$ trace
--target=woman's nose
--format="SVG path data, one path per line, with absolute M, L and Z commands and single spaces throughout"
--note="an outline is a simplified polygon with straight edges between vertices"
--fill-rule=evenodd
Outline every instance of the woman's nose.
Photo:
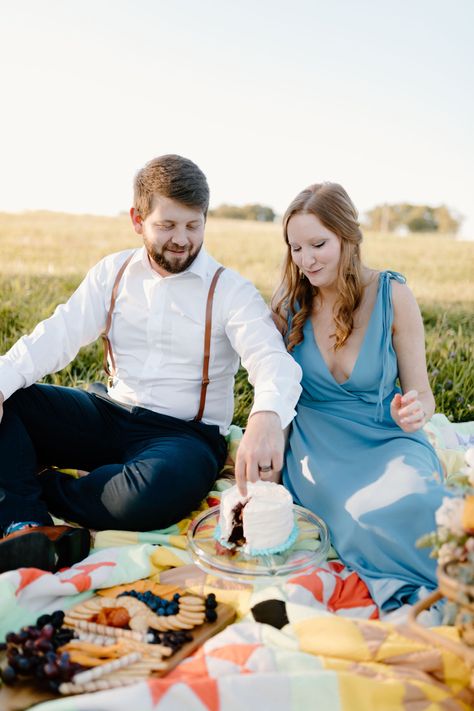
M 314 265 L 315 261 L 316 261 L 315 256 L 314 254 L 307 252 L 309 253 L 304 253 L 302 256 L 302 264 L 303 268 L 308 268 Z

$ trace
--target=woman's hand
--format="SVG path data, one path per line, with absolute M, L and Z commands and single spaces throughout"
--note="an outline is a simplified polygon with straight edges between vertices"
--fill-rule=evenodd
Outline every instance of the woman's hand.
M 414 432 L 420 429 L 426 423 L 426 416 L 422 404 L 418 398 L 418 392 L 415 390 L 411 390 L 402 396 L 398 392 L 394 397 L 391 403 L 390 410 L 392 418 L 401 429 L 405 432 Z

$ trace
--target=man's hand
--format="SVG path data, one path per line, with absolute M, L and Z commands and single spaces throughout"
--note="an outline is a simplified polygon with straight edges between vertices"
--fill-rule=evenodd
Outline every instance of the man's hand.
M 247 492 L 247 481 L 255 482 L 260 478 L 264 480 L 278 480 L 278 475 L 283 465 L 284 443 L 284 437 L 279 416 L 274 412 L 265 411 L 256 413 L 250 417 L 243 437 L 238 447 L 235 468 L 236 483 L 241 494 L 245 496 Z
M 2 421 L 3 415 L 3 410 L 4 396 L 2 392 L 0 390 L 0 422 Z

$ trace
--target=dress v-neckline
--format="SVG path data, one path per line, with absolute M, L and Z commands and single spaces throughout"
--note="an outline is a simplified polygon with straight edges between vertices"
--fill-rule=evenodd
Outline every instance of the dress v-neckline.
M 363 350 L 367 339 L 367 335 L 371 325 L 376 309 L 380 292 L 380 279 L 381 273 L 379 273 L 378 280 L 376 297 L 373 306 L 361 343 L 360 348 L 355 361 L 351 372 L 348 378 L 342 382 L 338 382 L 331 371 L 318 344 L 314 328 L 310 318 L 308 320 L 311 331 L 314 344 L 327 371 L 332 380 L 339 386 L 342 387 L 348 384 L 351 380 L 359 362 L 362 351 Z

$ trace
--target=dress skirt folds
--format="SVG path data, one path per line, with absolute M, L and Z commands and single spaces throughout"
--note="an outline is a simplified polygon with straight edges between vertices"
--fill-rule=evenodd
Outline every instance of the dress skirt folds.
M 294 350 L 294 357 L 303 369 L 303 389 L 290 435 L 283 476 L 283 481 L 296 501 L 324 519 L 328 525 L 332 542 L 343 562 L 358 573 L 367 584 L 375 602 L 386 611 L 417 600 L 420 588 L 436 588 L 436 561 L 429 557 L 429 550 L 416 548 L 417 538 L 435 529 L 435 512 L 447 494 L 442 484 L 441 464 L 423 432 L 404 433 L 390 417 L 390 403 L 398 388 L 396 384 L 398 373 L 396 356 L 392 342 L 393 311 L 391 293 L 391 280 L 406 281 L 399 273 L 387 271 L 380 274 L 376 300 L 355 366 L 348 380 L 340 384 L 332 376 L 317 346 L 311 322 L 307 320 L 304 329 L 304 339 Z

